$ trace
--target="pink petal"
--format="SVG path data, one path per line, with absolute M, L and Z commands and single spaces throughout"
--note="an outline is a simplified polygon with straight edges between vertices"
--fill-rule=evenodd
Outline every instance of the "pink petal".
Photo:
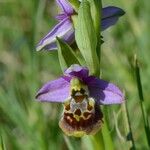
M 109 104 L 119 104 L 123 102 L 124 100 L 124 95 L 119 88 L 115 85 L 106 81 L 99 79 L 95 77 L 88 77 L 86 80 L 86 84 L 88 84 L 89 92 L 90 92 L 90 96 L 95 98 L 96 101 L 100 104 L 106 105 Z
M 64 102 L 69 96 L 70 90 L 70 86 L 69 82 L 68 82 L 62 78 L 57 79 L 52 81 L 47 82 L 49 83 L 44 84 L 44 85 L 38 92 L 36 96 L 37 99 L 41 101 L 54 102 Z

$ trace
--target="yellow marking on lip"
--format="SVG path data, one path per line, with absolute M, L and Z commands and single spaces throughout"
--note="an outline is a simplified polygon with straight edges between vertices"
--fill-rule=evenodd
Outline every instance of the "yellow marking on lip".
M 83 131 L 75 131 L 72 135 L 76 137 L 81 137 L 85 135 L 87 133 Z
M 71 86 L 71 90 L 74 89 L 76 91 L 80 91 L 80 90 L 82 86 L 81 81 L 77 78 L 72 78 L 70 82 Z
M 78 121 L 79 122 L 81 117 L 77 115 L 73 115 L 77 122 Z
M 95 103 L 95 102 L 93 98 L 89 98 L 89 105 L 93 107 L 94 107 Z
M 80 80 L 76 77 L 75 77 L 71 79 L 70 83 L 71 87 L 70 85 L 71 89 L 70 88 L 72 94 L 72 90 L 77 91 L 81 91 L 79 90 L 84 89 L 87 93 L 87 86 Z

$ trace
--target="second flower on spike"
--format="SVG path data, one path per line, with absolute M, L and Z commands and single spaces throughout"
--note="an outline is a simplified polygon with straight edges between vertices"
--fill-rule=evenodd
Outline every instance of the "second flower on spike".
M 36 47 L 37 51 L 44 50 L 56 50 L 57 48 L 56 41 L 56 37 L 58 37 L 62 39 L 62 40 L 70 45 L 75 42 L 74 27 L 72 20 L 72 16 L 77 15 L 77 14 L 70 4 L 69 4 L 68 0 L 56 0 L 56 1 L 58 5 L 62 10 L 62 13 L 56 16 L 56 18 L 59 22 L 46 36 L 42 39 L 41 40 Z M 110 6 L 102 8 L 102 12 L 101 29 L 102 31 L 115 24 L 118 20 L 120 16 L 124 15 L 125 12 L 120 8 L 113 6 Z

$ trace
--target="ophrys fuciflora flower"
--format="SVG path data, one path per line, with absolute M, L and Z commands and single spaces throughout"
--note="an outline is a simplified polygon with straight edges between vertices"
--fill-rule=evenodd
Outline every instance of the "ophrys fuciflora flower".
M 65 133 L 70 136 L 77 136 L 77 137 L 85 135 L 94 134 L 99 130 L 103 122 L 103 115 L 100 108 L 100 105 L 119 104 L 123 102 L 124 100 L 124 96 L 120 89 L 115 85 L 113 84 L 98 78 L 94 76 L 90 76 L 88 68 L 80 66 L 75 64 L 76 65 L 71 65 L 64 73 L 64 75 L 57 79 L 49 82 L 44 85 L 38 92 L 36 98 L 41 101 L 52 102 L 58 102 L 63 104 L 64 108 L 59 124 L 60 127 L 64 132 Z
M 58 15 L 57 14 L 56 18 L 59 22 L 53 29 L 49 31 L 49 32 L 45 37 L 41 39 L 36 48 L 38 50 L 36 51 L 45 50 L 57 50 L 56 37 L 58 37 L 60 38 L 68 44 L 70 45 L 74 43 L 75 41 L 75 34 L 74 36 L 75 31 L 72 19 L 72 16 L 77 15 L 73 8 L 68 1 L 69 0 L 56 0 L 57 3 L 60 8 L 61 8 L 62 12 Z M 125 13 L 121 8 L 113 6 L 109 6 L 102 8 L 101 14 L 102 12 L 101 25 L 101 29 L 102 31 L 115 24 L 121 16 L 125 14 Z

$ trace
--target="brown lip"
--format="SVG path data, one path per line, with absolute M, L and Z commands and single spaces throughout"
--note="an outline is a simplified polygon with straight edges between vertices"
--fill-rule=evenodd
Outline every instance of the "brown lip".
M 87 134 L 95 134 L 100 128 L 103 122 L 103 115 L 101 111 L 99 106 L 97 105 L 95 105 L 95 109 L 94 113 L 90 112 L 88 112 L 88 110 L 83 113 L 85 113 L 84 116 L 81 116 L 81 114 L 77 115 L 81 118 L 78 120 L 76 120 L 75 116 L 74 118 L 74 113 L 66 112 L 64 112 L 64 113 L 61 120 L 60 119 L 59 125 L 62 130 L 67 134 L 69 135 L 73 135 L 74 132 L 79 131 L 83 131 Z

